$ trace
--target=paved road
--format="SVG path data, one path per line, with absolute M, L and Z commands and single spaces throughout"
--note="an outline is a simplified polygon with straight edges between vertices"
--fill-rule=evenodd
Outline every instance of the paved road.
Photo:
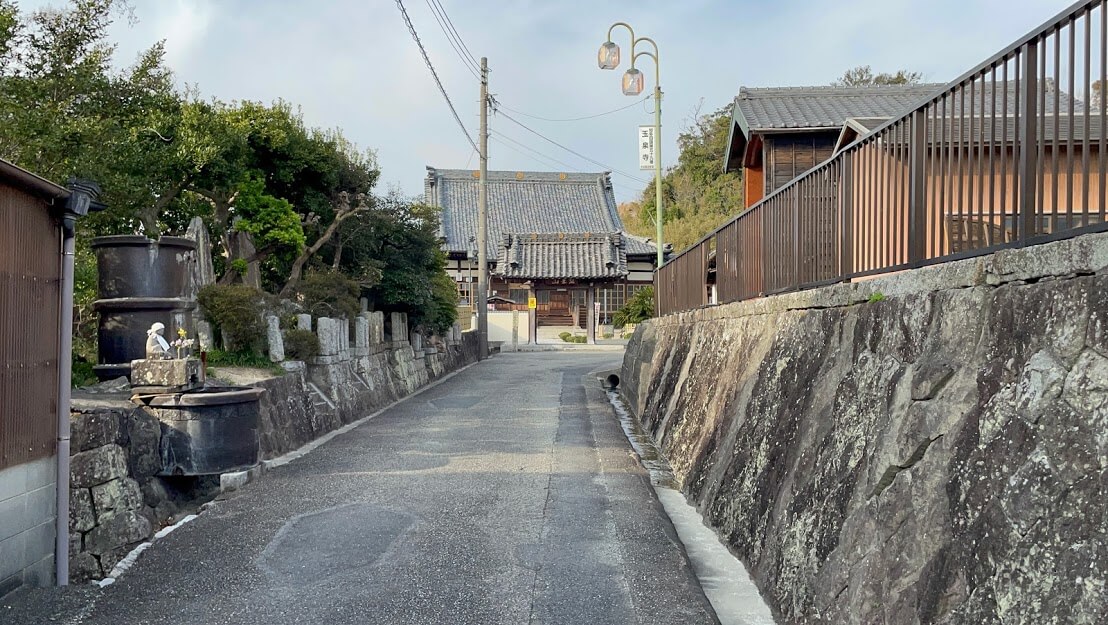
M 617 354 L 544 353 L 498 355 L 395 407 L 297 461 L 274 470 L 150 548 L 125 576 L 104 590 L 81 589 L 41 596 L 62 622 L 90 624 L 414 624 L 688 624 L 717 622 L 688 564 L 685 554 L 597 384 L 585 376 L 590 371 L 618 366 Z M 40 607 L 0 611 L 3 623 L 46 621 Z

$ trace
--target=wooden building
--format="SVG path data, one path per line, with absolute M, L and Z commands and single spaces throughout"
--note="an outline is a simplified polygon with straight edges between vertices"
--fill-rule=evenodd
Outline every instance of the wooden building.
M 922 99 L 938 91 L 943 86 L 938 84 L 850 87 L 806 87 L 762 88 L 742 87 L 734 101 L 730 134 L 725 160 L 725 171 L 743 171 L 745 206 L 750 207 L 801 174 L 832 156 L 845 124 L 852 119 L 890 118 L 905 111 Z
M 585 327 L 585 312 L 592 292 L 603 323 L 638 290 L 652 284 L 657 250 L 652 240 L 627 234 L 620 219 L 608 172 L 586 173 L 489 171 L 487 183 L 489 225 L 487 246 L 490 274 L 490 295 L 498 298 L 497 309 L 527 310 L 528 297 L 536 297 L 539 324 Z M 442 210 L 441 238 L 448 257 L 447 271 L 459 287 L 459 305 L 472 308 L 478 266 L 476 257 L 477 207 L 480 172 L 472 170 L 428 168 L 425 184 L 426 201 Z
M 62 358 L 70 360 L 60 338 L 71 329 L 62 324 L 63 280 L 62 248 L 63 229 L 60 217 L 71 192 L 0 159 L 0 596 L 22 585 L 50 585 L 55 579 L 56 535 L 59 524 L 57 512 L 59 395 Z M 63 524 L 63 541 L 69 536 Z

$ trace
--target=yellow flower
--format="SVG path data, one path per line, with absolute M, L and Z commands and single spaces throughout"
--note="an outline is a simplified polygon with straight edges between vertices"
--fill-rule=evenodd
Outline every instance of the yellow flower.
M 182 338 L 183 338 L 187 335 L 187 331 L 183 328 L 179 328 L 177 331 L 178 336 Z

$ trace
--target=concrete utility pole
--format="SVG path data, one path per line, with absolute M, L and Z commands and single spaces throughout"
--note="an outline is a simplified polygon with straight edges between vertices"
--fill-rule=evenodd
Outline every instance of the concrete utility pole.
M 477 306 L 479 341 L 479 360 L 487 359 L 489 354 L 488 337 L 488 296 L 489 282 L 487 253 L 488 237 L 487 202 L 487 159 L 488 137 L 487 117 L 488 109 L 488 78 L 487 57 L 481 57 L 480 117 L 480 169 L 478 211 L 478 282 L 477 287 L 478 293 Z

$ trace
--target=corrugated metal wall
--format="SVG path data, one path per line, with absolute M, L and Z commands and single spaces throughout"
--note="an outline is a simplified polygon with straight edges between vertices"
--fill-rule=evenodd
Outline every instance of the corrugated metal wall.
M 60 229 L 48 212 L 44 202 L 20 190 L 0 183 L 0 469 L 52 455 L 55 449 L 58 364 L 58 334 L 60 283 Z

